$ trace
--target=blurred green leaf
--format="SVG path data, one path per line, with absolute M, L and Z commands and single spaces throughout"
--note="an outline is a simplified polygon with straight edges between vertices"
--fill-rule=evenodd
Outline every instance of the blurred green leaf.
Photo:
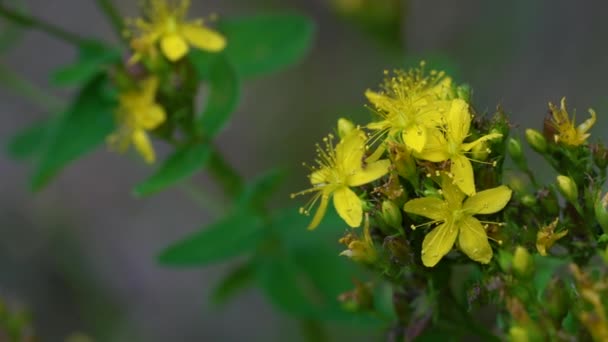
M 66 86 L 83 84 L 89 81 L 103 72 L 108 65 L 119 62 L 121 55 L 120 51 L 112 47 L 107 46 L 99 41 L 90 40 L 79 46 L 78 57 L 77 61 L 69 65 L 59 68 L 52 74 L 51 79 L 52 83 L 59 86 Z
M 262 204 L 275 192 L 285 176 L 284 170 L 280 169 L 271 169 L 252 181 L 245 189 L 238 200 L 237 206 L 241 206 L 251 204 Z
M 238 266 L 230 271 L 213 290 L 211 296 L 211 301 L 216 305 L 221 305 L 226 303 L 226 302 L 234 297 L 243 290 L 252 285 L 255 278 L 256 264 L 251 262 L 247 262 Z
M 238 78 L 234 70 L 225 58 L 218 56 L 211 65 L 207 81 L 209 82 L 209 90 L 204 109 L 198 121 L 199 126 L 207 136 L 212 137 L 218 134 L 229 120 L 230 116 L 237 107 L 240 95 L 240 86 Z
M 205 166 L 210 156 L 210 149 L 208 144 L 201 143 L 191 144 L 178 148 L 160 167 L 152 176 L 135 187 L 134 193 L 138 196 L 145 196 L 153 194 L 180 181 L 190 177 L 199 170 Z
M 542 256 L 535 253 L 534 258 L 535 268 L 536 270 L 534 274 L 533 282 L 537 291 L 538 298 L 541 299 L 545 289 L 551 280 L 556 271 L 561 267 L 568 264 L 568 260 L 547 256 Z
M 7 150 L 8 153 L 11 158 L 21 161 L 35 156 L 35 155 L 40 153 L 44 146 L 44 144 L 53 128 L 53 125 L 57 123 L 52 120 L 44 120 L 36 123 L 18 133 L 11 138 L 8 143 Z
M 309 18 L 296 14 L 262 14 L 258 15 L 235 18 L 228 18 L 221 20 L 218 24 L 219 30 L 226 36 L 228 44 L 224 52 L 235 67 L 238 75 L 245 78 L 276 72 L 300 61 L 307 53 L 312 45 L 314 32 L 314 24 Z
M 114 125 L 113 111 L 116 104 L 115 100 L 107 87 L 107 78 L 98 76 L 83 87 L 68 110 L 62 114 L 57 123 L 49 133 L 48 140 L 32 177 L 31 184 L 34 191 L 40 190 L 66 165 L 92 150 L 104 141 L 107 136 L 112 132 Z
M 210 225 L 182 240 L 175 243 L 161 252 L 159 259 L 159 263 L 171 266 L 204 266 L 216 262 L 222 261 L 254 250 L 264 237 L 264 232 L 262 229 L 262 221 L 254 215 L 248 212 L 237 212 Z

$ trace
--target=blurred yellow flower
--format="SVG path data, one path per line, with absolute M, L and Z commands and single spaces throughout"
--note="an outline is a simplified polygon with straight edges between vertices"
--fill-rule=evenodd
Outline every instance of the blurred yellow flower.
M 425 145 L 429 131 L 439 124 L 449 105 L 448 97 L 452 90 L 451 79 L 443 72 L 431 71 L 430 75 L 426 75 L 423 68 L 425 62 L 421 62 L 421 67 L 407 72 L 401 71 L 396 71 L 394 76 L 386 79 L 381 87 L 383 91 L 379 92 L 367 90 L 365 94 L 368 99 L 373 105 L 381 117 L 381 121 L 370 123 L 367 128 L 377 131 L 376 135 L 388 134 L 388 136 L 404 142 L 408 148 L 420 152 Z
M 568 234 L 568 230 L 564 230 L 560 232 L 556 233 L 555 230 L 558 224 L 559 218 L 556 218 L 552 223 L 548 225 L 541 228 L 537 233 L 536 247 L 540 255 L 544 256 L 548 255 L 547 251 L 560 239 Z
M 449 111 L 445 117 L 444 131 L 436 130 L 428 138 L 426 145 L 423 150 L 418 153 L 414 153 L 417 158 L 435 162 L 450 160 L 451 164 L 451 172 L 454 178 L 454 182 L 463 192 L 469 196 L 475 194 L 475 187 L 473 170 L 470 160 L 467 156 L 474 147 L 486 141 L 502 137 L 501 133 L 491 133 L 481 137 L 474 141 L 466 144 L 464 141 L 469 135 L 471 120 L 468 103 L 460 99 L 451 100 Z
M 127 32 L 133 35 L 130 46 L 136 51 L 131 61 L 137 61 L 144 55 L 156 52 L 156 44 L 160 42 L 160 48 L 164 56 L 172 62 L 177 61 L 187 54 L 190 46 L 212 52 L 217 52 L 223 50 L 226 44 L 225 38 L 219 33 L 204 26 L 203 20 L 186 21 L 186 16 L 191 0 L 146 0 L 144 8 L 144 18 L 139 18 L 130 22 L 133 32 Z
M 596 112 L 592 109 L 588 109 L 591 117 L 578 126 L 575 126 L 575 116 L 574 114 L 571 121 L 566 108 L 566 99 L 564 96 L 561 100 L 560 109 L 551 103 L 549 103 L 549 108 L 551 113 L 550 122 L 556 132 L 554 135 L 554 139 L 556 143 L 561 143 L 572 146 L 578 146 L 584 144 L 590 135 L 591 134 L 586 132 L 596 123 Z
M 430 233 L 425 236 L 422 246 L 422 259 L 424 266 L 433 267 L 451 250 L 458 236 L 458 247 L 472 260 L 482 263 L 487 263 L 491 260 L 493 252 L 488 240 L 487 234 L 481 222 L 472 215 L 481 214 L 493 214 L 503 209 L 511 198 L 512 191 L 504 185 L 494 188 L 482 191 L 464 200 L 466 195 L 455 186 L 450 178 L 444 176 L 442 183 L 443 200 L 435 197 L 427 197 L 410 200 L 404 206 L 404 211 L 429 218 L 434 220 L 426 224 L 440 223 Z
M 109 136 L 107 140 L 110 146 L 121 152 L 125 152 L 132 143 L 136 149 L 148 164 L 155 162 L 155 153 L 149 138 L 147 132 L 156 128 L 164 122 L 166 118 L 165 110 L 155 101 L 156 93 L 159 81 L 156 77 L 151 77 L 141 82 L 139 89 L 133 90 L 119 95 L 119 107 L 116 113 L 116 117 L 118 128 L 116 132 Z
M 320 205 L 315 214 L 308 228 L 313 229 L 317 227 L 326 212 L 329 200 L 332 195 L 335 208 L 342 219 L 351 227 L 357 227 L 361 224 L 363 212 L 361 201 L 354 191 L 349 188 L 366 184 L 378 179 L 388 173 L 391 162 L 387 159 L 364 163 L 364 156 L 366 148 L 366 137 L 364 132 L 356 128 L 350 131 L 334 148 L 333 141 L 333 134 L 324 139 L 326 146 L 325 150 L 317 145 L 318 158 L 315 160 L 319 167 L 313 168 L 309 178 L 313 187 L 292 195 L 292 198 L 298 195 L 317 192 L 306 207 L 301 209 L 303 213 L 308 214 L 310 208 L 314 206 L 319 199 L 321 199 Z

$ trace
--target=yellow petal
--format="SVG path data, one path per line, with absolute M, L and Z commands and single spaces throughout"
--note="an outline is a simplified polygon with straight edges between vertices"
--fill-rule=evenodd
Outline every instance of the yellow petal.
M 365 91 L 365 95 L 370 103 L 371 103 L 378 109 L 384 111 L 390 111 L 391 107 L 392 99 L 389 97 L 385 95 L 369 90 Z
M 428 267 L 433 267 L 452 249 L 458 233 L 458 229 L 453 225 L 451 221 L 444 223 L 433 229 L 430 233 L 425 236 L 422 246 L 422 260 L 424 265 Z
M 381 121 L 369 123 L 366 127 L 371 130 L 383 130 L 388 128 L 391 126 L 389 121 L 385 120 L 383 120 Z
M 169 34 L 162 37 L 161 42 L 161 48 L 164 54 L 170 61 L 174 62 L 182 58 L 188 51 L 188 46 L 186 42 L 180 35 L 176 34 Z
M 450 137 L 449 139 L 456 143 L 461 143 L 467 136 L 469 132 L 470 124 L 471 120 L 471 116 L 468 109 L 468 104 L 464 100 L 458 99 L 452 100 L 449 112 L 447 116 L 448 124 L 448 130 Z
M 444 175 L 442 181 L 442 194 L 444 198 L 448 203 L 450 208 L 460 208 L 465 197 L 465 194 L 461 191 L 459 187 L 454 184 L 452 179 Z
M 451 158 L 451 172 L 454 176 L 454 182 L 459 188 L 464 193 L 469 196 L 475 194 L 475 189 L 474 176 L 472 166 L 469 160 L 463 155 L 456 155 Z
M 425 197 L 409 200 L 404 206 L 404 211 L 410 213 L 417 215 L 423 216 L 435 220 L 446 220 L 448 215 L 447 208 L 447 203 L 437 198 L 431 197 Z
M 320 195 L 321 197 L 321 202 L 317 210 L 316 211 L 312 221 L 311 222 L 308 227 L 309 230 L 312 230 L 318 227 L 327 210 L 329 200 L 329 196 L 330 194 L 326 192 L 324 192 Z
M 149 138 L 144 130 L 138 129 L 133 132 L 132 137 L 132 141 L 136 149 L 139 153 L 144 159 L 148 164 L 154 163 L 155 159 L 155 153 Z
M 180 27 L 181 32 L 187 41 L 192 45 L 200 49 L 212 52 L 216 52 L 220 51 L 224 49 L 226 45 L 226 39 L 220 33 L 199 25 L 187 24 Z
M 147 130 L 151 130 L 156 128 L 165 121 L 166 117 L 165 111 L 160 105 L 154 104 L 144 108 L 143 107 L 141 112 L 137 113 L 137 121 L 141 128 L 143 128 Z
M 471 150 L 474 147 L 478 145 L 483 142 L 490 140 L 497 139 L 502 137 L 502 134 L 498 133 L 492 133 L 481 137 L 474 141 L 470 143 L 468 143 L 462 144 L 462 150 L 467 151 Z
M 361 130 L 357 129 L 352 131 L 338 143 L 335 149 L 336 155 L 336 162 L 342 169 L 348 173 L 357 170 L 361 168 L 365 151 L 365 144 L 366 140 L 365 135 Z
M 493 253 L 492 249 L 488 241 L 487 235 L 483 227 L 479 221 L 472 217 L 466 217 L 460 222 L 459 243 L 460 249 L 470 258 L 475 261 L 486 264 L 491 260 Z
M 328 183 L 331 170 L 325 167 L 314 171 L 310 174 L 309 178 L 312 185 L 317 185 L 321 184 Z
M 336 210 L 341 218 L 351 227 L 359 227 L 361 223 L 363 213 L 360 199 L 358 197 L 352 190 L 345 186 L 344 186 L 337 189 L 334 193 L 334 205 Z
M 585 138 L 589 136 L 585 134 L 595 123 L 596 121 L 596 114 L 594 110 L 589 108 L 589 112 L 591 116 L 590 118 L 586 120 L 582 123 L 576 128 L 578 134 L 582 139 L 583 137 L 583 143 Z
M 369 183 L 378 179 L 387 174 L 391 165 L 391 161 L 387 159 L 383 159 L 372 163 L 367 164 L 364 168 L 362 168 L 347 179 L 347 186 L 357 186 Z
M 145 102 L 152 103 L 155 101 L 157 89 L 158 89 L 159 79 L 156 77 L 150 77 L 142 81 L 141 86 L 141 94 L 142 98 Z
M 403 131 L 403 139 L 405 144 L 415 152 L 421 152 L 425 145 L 427 141 L 427 132 L 425 127 L 420 125 L 412 124 Z
M 450 157 L 447 148 L 447 142 L 444 136 L 439 130 L 433 129 L 427 135 L 427 139 L 426 144 L 423 150 L 418 153 L 414 153 L 417 158 L 434 162 L 439 162 L 448 160 Z
M 470 214 L 490 214 L 498 212 L 504 208 L 511 198 L 512 190 L 503 185 L 498 187 L 478 192 L 474 195 L 466 200 L 463 205 L 463 209 L 467 210 Z

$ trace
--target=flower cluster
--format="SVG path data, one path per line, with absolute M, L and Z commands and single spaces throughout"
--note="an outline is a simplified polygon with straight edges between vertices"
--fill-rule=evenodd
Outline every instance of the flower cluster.
M 457 240 L 459 249 L 472 259 L 482 263 L 489 263 L 493 254 L 486 231 L 489 225 L 481 222 L 472 215 L 493 215 L 503 209 L 511 197 L 511 190 L 503 185 L 478 192 L 472 161 L 484 166 L 491 166 L 497 162 L 488 160 L 491 142 L 501 141 L 503 134 L 497 130 L 489 131 L 472 127 L 473 117 L 464 86 L 455 86 L 451 78 L 443 72 L 433 70 L 427 73 L 423 61 L 419 68 L 407 71 L 397 70 L 391 76 L 386 71 L 386 78 L 378 91 L 367 90 L 365 94 L 377 119 L 363 126 L 357 126 L 342 118 L 338 123 L 339 142 L 334 145 L 332 134 L 326 140 L 325 149 L 318 148 L 317 167 L 313 167 L 309 177 L 312 187 L 297 194 L 315 193 L 308 206 L 301 211 L 306 214 L 320 199 L 320 203 L 309 228 L 317 227 L 326 211 L 330 196 L 334 197 L 334 205 L 338 213 L 351 228 L 360 227 L 364 212 L 391 227 L 399 234 L 404 234 L 405 221 L 414 222 L 419 215 L 433 219 L 425 226 L 434 226 L 424 238 L 421 249 L 422 261 L 426 267 L 435 266 L 453 247 Z M 375 253 L 367 227 L 362 238 L 356 240 L 350 232 L 342 241 L 358 241 L 357 253 L 351 249 L 344 255 L 355 256 L 360 260 L 371 260 L 360 254 L 366 251 L 371 256 Z M 394 207 L 397 202 L 411 218 L 387 209 Z M 416 227 L 412 222 L 409 226 Z
M 172 94 L 159 94 L 159 83 L 177 78 L 170 70 L 188 53 L 190 46 L 213 53 L 223 50 L 226 45 L 226 39 L 219 33 L 212 30 L 205 26 L 203 20 L 186 21 L 186 17 L 190 4 L 190 0 L 147 0 L 142 8 L 143 17 L 135 19 L 127 20 L 128 28 L 125 33 L 132 49 L 132 54 L 124 68 L 115 71 L 115 75 L 120 90 L 119 107 L 116 111 L 117 130 L 107 139 L 110 146 L 123 153 L 132 144 L 147 163 L 154 163 L 155 153 L 148 133 L 158 131 L 174 113 Z M 192 77 L 190 75 L 176 75 L 182 78 Z M 177 95 L 180 89 L 171 91 Z M 163 63 L 168 63 L 168 67 L 162 67 Z M 164 99 L 166 103 L 161 103 L 160 98 Z M 162 57 L 157 51 L 162 51 Z

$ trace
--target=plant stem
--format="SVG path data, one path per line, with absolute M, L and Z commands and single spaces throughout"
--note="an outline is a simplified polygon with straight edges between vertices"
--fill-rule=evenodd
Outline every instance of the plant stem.
M 15 92 L 43 109 L 53 111 L 58 110 L 62 104 L 61 100 L 48 93 L 43 89 L 18 74 L 3 64 L 0 64 L 0 85 L 1 85 Z
M 111 0 L 96 0 L 98 6 L 106 16 L 108 20 L 111 24 L 115 32 L 119 38 L 122 38 L 123 30 L 123 20 L 119 12 L 113 4 Z
M 217 148 L 212 145 L 212 149 L 208 167 L 209 167 L 209 171 L 219 185 L 220 184 L 227 195 L 233 199 L 234 199 L 242 192 L 243 186 L 243 180 L 236 170 L 228 163 L 217 149 Z
M 74 45 L 79 45 L 85 41 L 85 39 L 76 34 L 64 30 L 54 25 L 40 19 L 22 14 L 15 11 L 11 10 L 0 4 L 0 17 L 4 17 L 6 19 L 24 27 L 40 30 L 58 39 Z

